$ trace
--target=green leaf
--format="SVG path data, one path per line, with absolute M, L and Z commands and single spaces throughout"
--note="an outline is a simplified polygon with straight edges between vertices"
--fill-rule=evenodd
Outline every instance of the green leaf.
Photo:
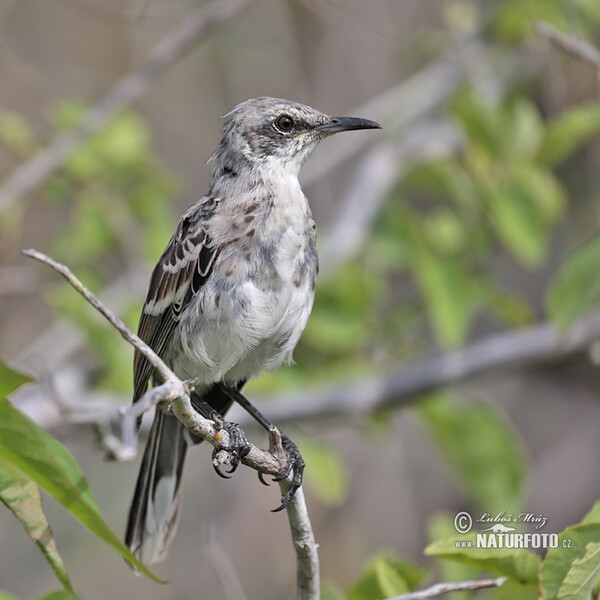
M 334 506 L 341 504 L 347 496 L 349 475 L 346 465 L 337 452 L 331 446 L 304 439 L 299 445 L 302 456 L 307 466 L 305 473 L 305 479 L 308 487 L 325 505 Z
M 457 259 L 444 257 L 437 257 L 423 251 L 415 259 L 413 266 L 413 271 L 423 293 L 428 312 L 432 322 L 434 331 L 440 343 L 446 348 L 451 348 L 460 345 L 465 339 L 472 316 L 474 312 L 476 295 L 473 281 L 464 264 Z
M 539 593 L 536 587 L 528 585 L 524 585 L 510 579 L 501 586 L 487 592 L 485 596 L 485 600 L 539 600 Z M 473 596 L 470 595 L 466 596 L 466 600 L 471 600 Z
M 552 175 L 530 166 L 526 168 L 517 168 L 512 170 L 500 181 L 489 187 L 487 197 L 491 220 L 499 237 L 516 258 L 528 266 L 538 266 L 546 256 L 551 227 L 563 210 L 565 203 L 565 196 L 558 182 Z
M 30 377 L 15 371 L 10 368 L 0 359 L 0 399 L 3 399 L 12 393 L 23 384 L 32 381 Z
M 429 244 L 442 254 L 449 255 L 456 254 L 464 250 L 468 243 L 470 235 L 463 222 L 454 212 L 447 210 L 438 210 L 425 220 L 425 232 L 428 238 Z
M 418 192 L 439 195 L 445 197 L 449 195 L 455 202 L 457 206 L 469 210 L 476 210 L 480 204 L 479 194 L 470 176 L 456 159 L 452 158 L 423 163 L 410 169 L 403 179 L 403 185 L 410 192 Z
M 492 31 L 504 41 L 515 42 L 525 39 L 532 40 L 535 36 L 533 28 L 536 21 L 548 21 L 556 25 L 570 30 L 579 7 L 574 4 L 566 3 L 562 0 L 507 0 L 499 4 L 492 26 Z
M 465 132 L 470 142 L 482 150 L 490 157 L 497 156 L 502 147 L 503 121 L 500 107 L 493 105 L 485 99 L 473 87 L 465 87 L 457 93 L 451 104 L 451 110 Z
M 597 233 L 568 255 L 568 256 L 561 266 L 546 295 L 545 302 L 547 312 L 554 323 L 561 327 L 565 327 L 594 306 L 600 297 L 600 233 Z
M 365 324 L 362 318 L 356 318 L 341 311 L 328 307 L 317 307 L 312 315 L 304 335 L 304 342 L 310 344 L 321 351 L 333 355 L 341 356 L 355 353 L 365 344 L 370 333 L 370 329 Z
M 348 600 L 377 600 L 405 593 L 411 589 L 404 575 L 407 571 L 407 567 L 402 562 L 395 559 L 388 553 L 381 553 L 372 558 L 362 571 L 357 580 L 350 588 L 347 593 Z M 414 578 L 415 574 L 412 569 L 408 569 L 410 577 Z
M 563 161 L 590 139 L 600 130 L 600 104 L 594 103 L 572 108 L 566 111 L 560 116 L 554 119 L 547 127 L 539 154 L 539 160 L 549 166 L 555 166 Z
M 507 105 L 503 110 L 502 151 L 504 158 L 516 163 L 520 161 L 532 159 L 536 155 L 541 144 L 544 133 L 544 128 L 542 120 L 533 102 L 523 97 L 519 97 Z
M 492 406 L 482 403 L 458 403 L 450 398 L 439 395 L 421 404 L 421 415 L 445 459 L 451 464 L 466 489 L 466 493 L 474 500 L 481 509 L 491 513 L 503 511 L 514 512 L 521 507 L 525 474 L 525 458 L 521 443 L 512 426 Z
M 424 551 L 426 555 L 452 560 L 476 569 L 512 579 L 523 584 L 537 585 L 537 575 L 541 561 L 538 556 L 523 549 L 489 548 L 475 548 L 476 533 L 465 534 L 457 534 L 454 538 L 437 541 L 430 544 Z M 469 542 L 473 544 L 471 548 L 465 547 Z
M 559 537 L 558 548 L 549 548 L 540 570 L 540 587 L 543 600 L 553 600 L 561 598 L 579 599 L 584 598 L 588 599 L 591 595 L 577 595 L 577 589 L 586 589 L 586 577 L 590 577 L 595 580 L 594 572 L 598 573 L 600 529 L 600 523 L 592 523 L 590 524 L 580 524 L 566 529 Z M 562 593 L 568 578 L 569 583 Z
M 0 600 L 19 600 L 17 597 L 2 590 L 0 590 Z
M 585 515 L 580 524 L 587 524 L 600 523 L 600 501 L 597 501 L 586 515 Z
M 61 558 L 58 552 L 52 532 L 43 510 L 41 496 L 36 484 L 10 463 L 2 461 L 0 465 L 0 499 L 21 523 L 30 537 L 37 545 L 54 571 L 64 589 L 73 592 L 73 589 Z
M 588 600 L 591 596 L 593 587 L 597 578 L 600 573 L 600 542 L 591 542 L 586 545 L 586 550 L 584 556 L 573 561 L 565 579 L 561 586 L 557 597 L 561 599 L 570 600 Z
M 22 413 L 5 400 L 0 400 L 0 460 L 14 465 L 60 503 L 77 519 L 98 537 L 110 546 L 129 563 L 141 572 L 158 582 L 162 582 L 131 553 L 103 520 L 88 484 L 78 465 L 65 448 L 56 440 L 39 428 Z
M 481 574 L 479 570 L 472 567 L 453 560 L 447 560 L 440 557 L 437 561 L 437 570 L 440 580 L 445 581 L 463 581 L 474 580 L 480 577 Z M 429 542 L 448 538 L 459 539 L 454 524 L 456 513 L 453 514 L 444 512 L 435 514 L 429 520 L 427 524 L 427 537 Z M 470 600 L 471 596 L 470 592 L 455 592 L 450 595 L 452 600 Z

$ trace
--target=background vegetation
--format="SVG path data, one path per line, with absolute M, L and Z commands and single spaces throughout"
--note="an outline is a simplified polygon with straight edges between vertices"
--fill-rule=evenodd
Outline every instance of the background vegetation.
M 318 222 L 323 270 L 310 323 L 295 354 L 297 365 L 260 378 L 248 387 L 250 397 L 283 415 L 287 398 L 309 402 L 325 389 L 377 382 L 433 355 L 446 354 L 504 332 L 516 356 L 523 350 L 518 334 L 546 321 L 562 333 L 597 309 L 600 290 L 598 68 L 552 44 L 536 27 L 541 21 L 600 47 L 600 7 L 596 0 L 405 0 L 401 1 L 261 0 L 211 33 L 203 44 L 175 63 L 136 105 L 118 113 L 98 134 L 87 139 L 57 172 L 26 197 L 0 207 L 0 353 L 4 362 L 37 378 L 14 395 L 14 403 L 69 448 L 84 472 L 103 515 L 114 531 L 122 532 L 138 466 L 103 462 L 88 426 L 109 402 L 126 404 L 131 390 L 131 351 L 71 289 L 18 254 L 30 245 L 61 259 L 134 328 L 151 269 L 182 212 L 208 188 L 208 169 L 202 165 L 218 139 L 221 115 L 245 98 L 268 94 L 298 100 L 333 114 L 355 114 L 382 122 L 385 131 L 326 141 L 301 175 Z M 536 598 L 540 581 L 545 598 L 589 598 L 598 572 L 599 470 L 597 341 L 572 348 L 557 345 L 536 358 L 418 396 L 411 407 L 348 411 L 346 418 L 301 420 L 285 427 L 307 458 L 307 488 L 327 598 L 361 600 L 389 597 L 435 581 L 471 579 L 488 572 L 512 577 L 501 589 L 480 594 L 489 598 Z M 162 38 L 203 4 L 195 1 L 21 0 L 0 2 L 0 170 L 5 175 L 80 121 L 90 106 Z M 89 599 L 110 597 L 185 598 L 200 588 L 205 599 L 290 597 L 295 568 L 285 520 L 269 513 L 278 494 L 259 485 L 246 469 L 226 483 L 213 476 L 206 447 L 189 457 L 182 524 L 168 559 L 156 571 L 172 582 L 167 588 L 131 575 L 119 556 L 78 525 L 52 500 L 44 503 L 65 566 L 50 552 L 59 583 Z M 462 509 L 474 515 L 531 513 L 548 517 L 544 532 L 564 533 L 573 547 L 549 552 L 543 563 L 532 553 L 459 551 L 452 518 Z M 35 598 L 58 586 L 54 574 L 7 510 L 0 514 L 0 588 L 20 598 Z M 10 433 L 36 431 L 4 402 L 0 432 L 0 489 L 27 489 L 38 507 L 36 482 L 56 497 L 23 462 L 16 468 L 6 450 Z M 0 394 L 3 398 L 23 382 L 2 366 Z M 40 436 L 32 444 L 56 448 Z

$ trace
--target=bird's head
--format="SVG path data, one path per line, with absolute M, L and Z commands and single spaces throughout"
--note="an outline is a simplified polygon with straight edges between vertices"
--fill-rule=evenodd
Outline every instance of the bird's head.
M 253 167 L 262 166 L 269 168 L 281 167 L 297 173 L 321 140 L 328 136 L 343 131 L 382 128 L 377 122 L 360 118 L 350 117 L 332 117 L 305 105 L 286 100 L 267 97 L 261 97 L 243 102 L 226 115 L 227 120 L 224 125 L 222 138 L 211 160 L 214 170 L 221 168 L 232 169 L 232 165 L 218 163 L 223 162 L 240 160 L 250 163 Z

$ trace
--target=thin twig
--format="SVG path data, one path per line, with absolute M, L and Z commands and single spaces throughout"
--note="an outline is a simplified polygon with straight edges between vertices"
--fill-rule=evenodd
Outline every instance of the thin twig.
M 256 0 L 215 0 L 186 18 L 168 35 L 158 43 L 139 66 L 124 76 L 94 105 L 90 109 L 76 128 L 58 135 L 49 146 L 37 152 L 29 159 L 18 166 L 4 181 L 0 189 L 0 214 L 38 186 L 64 164 L 66 160 L 89 135 L 99 130 L 115 113 L 132 104 L 143 96 L 157 77 L 208 35 L 215 27 L 236 15 L 252 4 Z
M 600 51 L 596 48 L 581 38 L 563 33 L 547 22 L 543 21 L 539 21 L 535 25 L 536 32 L 550 41 L 559 48 L 574 57 L 582 60 L 588 63 L 594 67 L 600 70 Z
M 497 578 L 451 583 L 438 583 L 426 589 L 399 595 L 392 598 L 386 600 L 425 600 L 439 596 L 447 593 L 459 591 L 473 591 L 502 586 L 507 580 L 506 576 Z
M 136 335 L 132 333 L 122 320 L 100 302 L 72 272 L 69 268 L 38 251 L 30 249 L 22 252 L 26 255 L 50 266 L 59 273 L 135 347 L 149 360 L 165 383 L 146 392 L 139 401 L 121 412 L 124 447 L 117 456 L 123 459 L 130 459 L 135 455 L 136 435 L 136 423 L 142 414 L 161 402 L 168 402 L 170 411 L 191 431 L 208 442 L 218 451 L 214 458 L 222 465 L 231 459 L 231 441 L 229 432 L 216 422 L 205 418 L 193 409 L 190 395 L 194 381 L 181 381 L 167 366 L 153 350 Z M 301 487 L 286 507 L 297 558 L 297 600 L 319 600 L 319 571 L 317 549 Z M 269 433 L 269 450 L 265 451 L 249 443 L 249 452 L 241 459 L 242 463 L 264 474 L 279 477 L 287 471 L 288 460 L 282 445 L 281 434 L 274 426 Z M 281 482 L 283 490 L 287 491 L 288 480 Z
M 302 488 L 299 488 L 288 504 L 293 504 L 292 510 L 288 510 L 288 515 L 294 547 L 296 553 L 297 569 L 297 582 L 298 600 L 318 600 L 320 596 L 319 582 L 320 583 L 318 548 L 311 525 Z M 288 492 L 290 485 L 288 480 L 280 482 L 282 497 Z

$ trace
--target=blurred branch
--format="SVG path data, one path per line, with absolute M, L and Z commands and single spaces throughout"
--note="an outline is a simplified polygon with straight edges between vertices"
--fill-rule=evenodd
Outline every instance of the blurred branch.
M 120 410 L 122 433 L 122 446 L 113 448 L 116 458 L 127 460 L 135 457 L 137 442 L 136 424 L 143 414 L 161 402 L 167 402 L 170 410 L 189 430 L 211 444 L 217 451 L 213 459 L 219 465 L 232 463 L 232 440 L 228 431 L 217 421 L 204 418 L 193 407 L 189 396 L 194 386 L 194 381 L 181 381 L 152 349 L 126 326 L 122 320 L 100 302 L 66 266 L 35 250 L 31 249 L 23 251 L 26 255 L 50 266 L 64 277 L 78 292 L 118 330 L 123 337 L 146 357 L 165 383 L 151 389 L 130 407 Z M 319 569 L 317 547 L 308 514 L 302 488 L 299 488 L 286 506 L 297 562 L 297 600 L 319 600 Z M 288 458 L 282 444 L 281 433 L 273 426 L 269 431 L 269 449 L 265 451 L 249 443 L 249 451 L 240 461 L 258 472 L 284 479 L 279 482 L 284 497 L 291 486 L 289 478 L 285 478 L 288 468 Z
M 450 56 L 434 61 L 398 85 L 389 89 L 361 106 L 355 107 L 351 112 L 360 115 L 365 115 L 382 123 L 386 134 L 390 137 L 397 136 L 399 130 L 428 116 L 431 112 L 440 107 L 453 94 L 476 63 L 489 57 L 482 43 L 477 39 L 473 39 L 460 45 Z M 336 146 L 335 153 L 320 152 L 319 160 L 309 162 L 304 168 L 301 180 L 305 186 L 331 173 L 336 167 L 356 154 L 368 144 L 372 143 L 372 139 L 368 136 L 357 135 L 350 138 L 341 146 Z
M 473 591 L 502 586 L 507 580 L 506 576 L 493 579 L 488 579 L 451 583 L 442 583 L 436 584 L 426 589 L 404 594 L 386 599 L 389 600 L 425 600 L 439 596 L 448 593 L 459 591 Z
M 513 330 L 493 335 L 454 352 L 424 360 L 386 375 L 342 385 L 327 389 L 304 390 L 300 393 L 278 394 L 276 398 L 260 398 L 259 401 L 270 402 L 269 415 L 273 422 L 283 425 L 309 421 L 338 420 L 367 415 L 376 410 L 400 408 L 413 402 L 421 396 L 438 389 L 470 380 L 480 376 L 510 371 L 522 371 L 560 362 L 582 353 L 594 354 L 594 346 L 600 342 L 600 312 L 578 321 L 565 331 L 559 331 L 552 324 L 546 323 L 519 330 Z M 82 377 L 77 383 L 72 374 L 57 382 L 56 389 L 61 398 L 83 398 L 79 402 L 61 405 L 57 411 L 55 401 L 36 386 L 26 386 L 14 396 L 15 404 L 43 428 L 49 430 L 64 424 L 99 424 L 104 427 L 119 421 L 118 403 L 124 400 L 88 389 Z M 243 427 L 252 424 L 245 414 L 240 414 L 237 420 Z
M 575 36 L 565 34 L 557 29 L 549 23 L 544 21 L 538 21 L 535 26 L 536 32 L 541 36 L 547 39 L 559 48 L 574 57 L 582 60 L 588 63 L 597 69 L 600 69 L 600 51 L 590 44 L 582 39 Z
M 344 385 L 329 390 L 317 391 L 307 394 L 306 390 L 296 395 L 286 395 L 270 407 L 270 417 L 280 425 L 293 422 L 321 420 L 368 414 L 376 410 L 393 409 L 409 404 L 420 396 L 449 385 L 453 385 L 478 376 L 510 370 L 523 370 L 557 362 L 577 354 L 589 351 L 600 339 L 600 311 L 575 323 L 565 331 L 557 330 L 552 324 L 547 323 L 519 330 L 513 330 L 498 334 L 451 353 L 427 359 L 414 365 L 402 368 L 388 375 Z
M 256 0 L 214 0 L 186 18 L 168 35 L 161 40 L 150 52 L 142 64 L 125 75 L 94 105 L 90 109 L 76 128 L 58 135 L 49 146 L 37 152 L 29 159 L 18 166 L 4 181 L 0 187 L 0 214 L 38 186 L 62 166 L 69 157 L 86 138 L 98 130 L 118 111 L 132 104 L 143 96 L 157 77 L 200 42 L 217 26 L 238 14 Z
M 432 63 L 401 84 L 389 90 L 355 110 L 356 114 L 365 114 L 382 122 L 387 139 L 371 148 L 355 168 L 337 209 L 320 250 L 320 270 L 322 275 L 332 272 L 339 264 L 355 257 L 363 246 L 370 227 L 379 214 L 383 205 L 394 185 L 415 164 L 457 151 L 462 143 L 460 131 L 448 120 L 428 116 L 443 105 L 467 77 L 471 75 L 472 83 L 487 97 L 497 98 L 502 95 L 514 76 L 514 69 L 503 69 L 501 55 L 493 54 L 480 43 L 476 36 L 459 46 L 450 57 Z M 366 136 L 355 136 L 334 153 L 308 164 L 305 170 L 309 173 L 302 178 L 304 184 L 326 174 L 370 141 Z

